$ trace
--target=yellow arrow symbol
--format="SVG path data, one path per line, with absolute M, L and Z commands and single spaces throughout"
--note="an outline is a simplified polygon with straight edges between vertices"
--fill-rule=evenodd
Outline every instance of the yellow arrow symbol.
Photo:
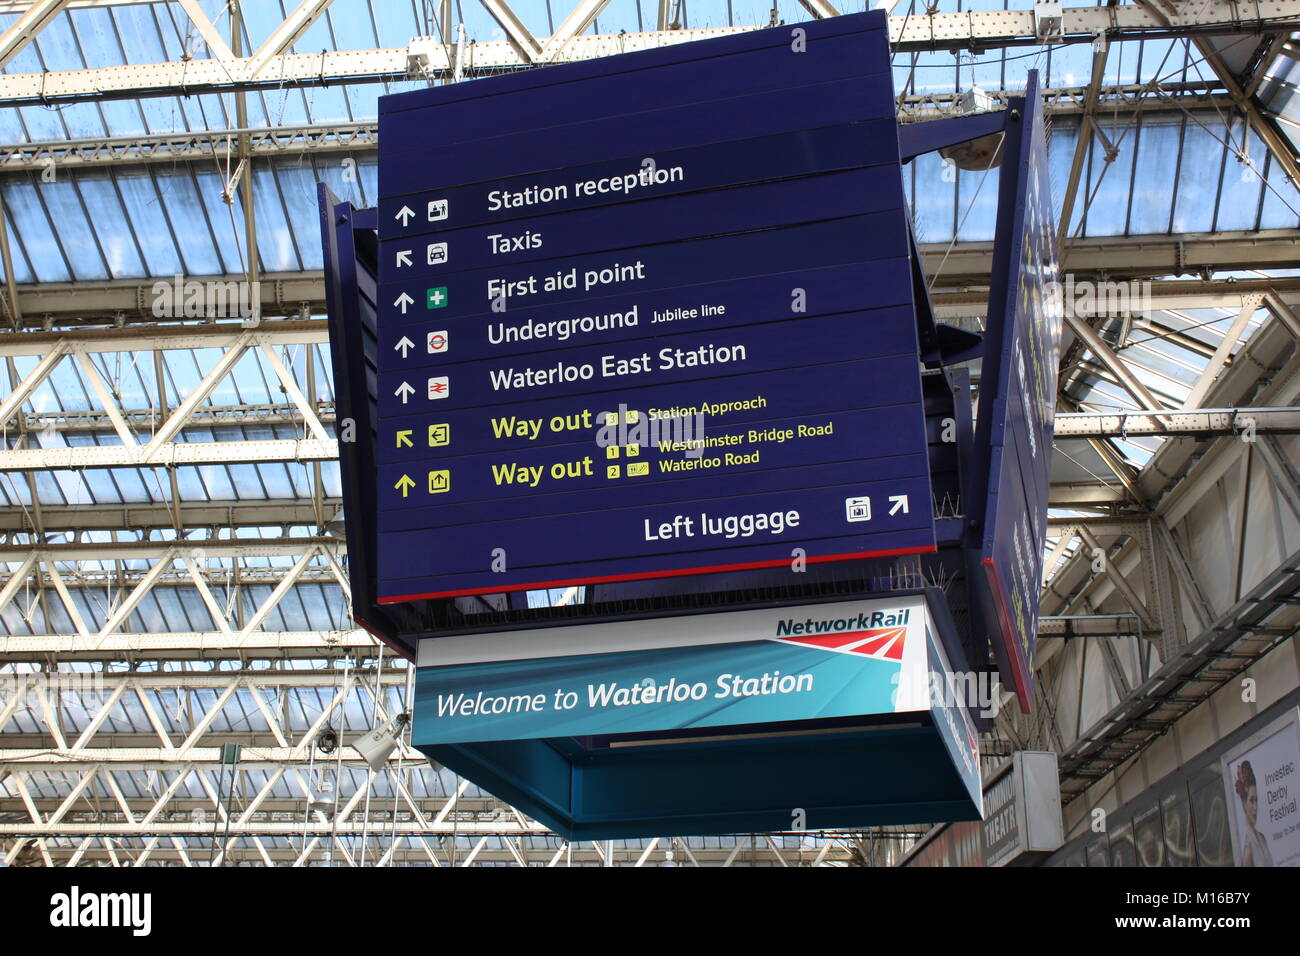
M 396 448 L 407 447 L 414 447 L 410 437 L 413 433 L 413 430 L 409 429 L 407 430 L 398 430 L 396 433 Z
M 399 480 L 395 483 L 394 487 L 401 491 L 403 499 L 408 497 L 409 489 L 415 486 L 416 482 L 404 473 Z

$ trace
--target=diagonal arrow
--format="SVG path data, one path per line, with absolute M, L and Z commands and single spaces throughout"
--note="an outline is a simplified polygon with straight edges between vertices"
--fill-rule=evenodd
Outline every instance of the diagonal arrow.
M 406 358 L 410 349 L 414 347 L 414 343 L 405 335 L 394 346 L 394 351 L 400 351 L 403 358 Z
M 394 392 L 394 395 L 400 398 L 403 405 L 407 404 L 409 395 L 416 390 L 408 383 L 403 381 Z
M 396 253 L 396 267 L 407 266 L 412 266 L 411 254 L 412 250 L 401 250 Z
M 407 447 L 413 447 L 411 436 L 413 433 L 413 429 L 406 429 L 396 431 L 396 448 Z
M 414 299 L 404 292 L 393 302 L 393 305 L 399 307 L 403 315 L 406 314 L 408 306 L 414 302 Z
M 893 504 L 888 513 L 892 516 L 899 512 L 900 509 L 905 514 L 909 513 L 909 499 L 907 494 L 889 496 L 889 501 Z
M 405 205 L 395 214 L 395 219 L 399 219 L 404 227 L 409 224 L 409 219 L 415 215 L 414 211 Z

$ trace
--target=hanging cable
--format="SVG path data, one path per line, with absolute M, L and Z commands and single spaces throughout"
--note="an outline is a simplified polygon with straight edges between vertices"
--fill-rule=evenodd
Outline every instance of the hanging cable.
M 373 778 L 380 772 L 368 768 L 366 779 L 366 789 L 363 813 L 363 825 L 361 843 L 360 866 L 364 867 L 367 849 L 370 806 Z M 373 693 L 372 714 L 371 727 L 378 727 L 381 712 L 380 703 L 380 695 L 382 691 L 382 675 L 384 646 L 376 640 L 378 648 L 378 655 L 376 664 L 375 688 Z

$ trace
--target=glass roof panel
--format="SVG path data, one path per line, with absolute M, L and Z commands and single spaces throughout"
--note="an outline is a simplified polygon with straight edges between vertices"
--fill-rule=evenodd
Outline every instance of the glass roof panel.
M 96 225 L 96 236 L 105 257 L 110 275 L 114 278 L 139 276 L 147 274 L 135 234 L 131 228 L 103 228 L 107 224 L 119 224 L 125 222 L 125 209 L 114 182 L 106 171 L 74 178 L 73 183 L 79 192 L 90 221 Z
M 1094 134 L 1088 150 L 1086 185 L 1082 187 L 1079 199 L 1083 204 L 1083 234 L 1087 236 L 1123 235 L 1128 219 L 1128 202 L 1133 167 L 1135 127 L 1100 116 L 1094 122 L 1102 135 Z M 1115 152 L 1107 151 L 1104 140 L 1108 139 Z
M 253 176 L 254 211 L 258 227 L 258 253 L 264 270 L 274 272 L 299 271 L 302 265 L 294 233 L 288 226 L 286 218 L 285 200 L 279 188 L 273 171 L 266 165 L 254 165 Z
M 149 172 L 136 169 L 129 169 L 114 173 L 114 181 L 126 214 L 126 220 L 134 240 L 140 244 L 145 266 L 143 274 L 154 276 L 176 275 L 184 271 L 173 226 L 169 220 L 154 178 Z
M 173 229 L 181 263 L 186 275 L 206 275 L 217 274 L 223 271 L 204 204 L 198 198 L 194 179 L 183 169 L 163 175 L 151 169 L 158 194 L 161 198 L 166 223 L 185 226 Z
M 1134 184 L 1130 202 L 1129 219 L 1125 233 L 1145 234 L 1168 231 L 1173 193 L 1171 186 L 1177 174 L 1181 120 L 1173 114 L 1144 117 L 1140 130 L 1133 133 L 1135 157 Z
M 1259 217 L 1261 192 L 1263 184 L 1260 176 L 1267 150 L 1262 141 L 1240 121 L 1234 121 L 1231 126 L 1230 145 L 1219 189 L 1219 205 L 1215 226 L 1216 230 L 1250 230 L 1255 228 Z M 1242 146 L 1242 135 L 1246 135 L 1246 146 Z
M 1189 119 L 1184 123 L 1183 158 L 1176 186 L 1178 190 L 1172 228 L 1173 232 L 1205 232 L 1211 230 L 1214 214 L 1213 197 L 1219 181 L 1223 154 L 1223 123 L 1217 116 L 1201 114 L 1195 122 Z
M 242 253 L 244 238 L 243 226 L 244 220 L 243 206 L 239 189 L 232 190 L 229 203 L 223 199 L 223 178 L 215 172 L 195 170 L 194 175 L 200 200 L 206 211 L 222 260 L 222 272 L 230 274 L 241 273 L 246 269 L 246 260 Z
M 27 261 L 35 264 L 35 280 L 43 282 L 67 281 L 71 277 L 59 238 L 39 196 L 34 179 L 10 177 L 0 181 L 4 194 L 5 208 L 14 227 L 16 245 L 24 250 Z

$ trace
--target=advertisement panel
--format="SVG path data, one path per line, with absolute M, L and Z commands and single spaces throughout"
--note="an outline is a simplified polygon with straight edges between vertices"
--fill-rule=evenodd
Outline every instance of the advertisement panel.
M 1234 865 L 1258 867 L 1300 867 L 1300 710 L 1295 710 L 1223 755 L 1222 768 L 1229 816 Z
M 885 15 L 872 12 L 381 98 L 379 178 L 377 585 L 379 603 L 786 565 L 796 555 L 810 563 L 933 551 L 935 545 L 905 196 L 896 134 Z M 800 667 L 792 651 L 767 648 L 757 657 Z M 687 666 L 672 653 L 654 667 Z

